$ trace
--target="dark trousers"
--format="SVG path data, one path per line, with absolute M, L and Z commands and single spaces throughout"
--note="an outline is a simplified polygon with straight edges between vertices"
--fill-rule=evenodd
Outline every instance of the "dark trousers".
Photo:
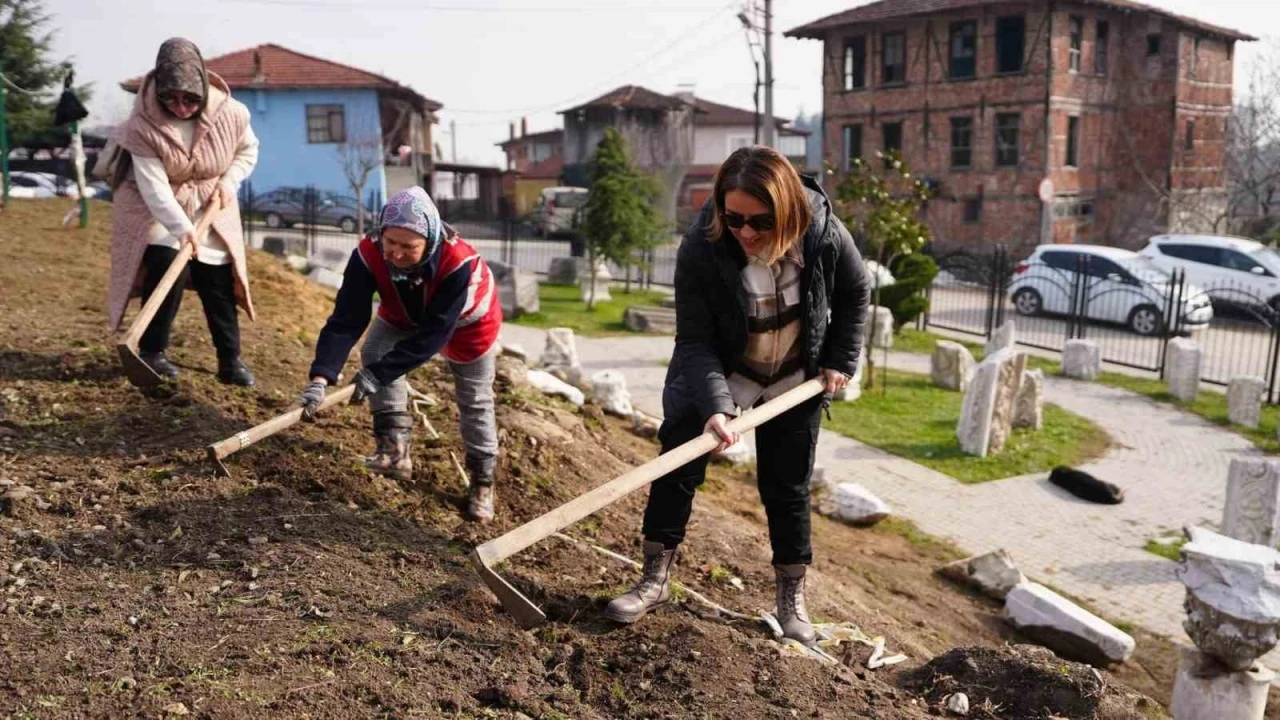
M 139 349 L 147 354 L 162 352 L 168 347 L 171 328 L 181 304 L 183 292 L 189 278 L 201 300 L 207 322 L 219 360 L 228 361 L 240 355 L 240 340 L 236 302 L 234 290 L 235 278 L 232 264 L 208 265 L 197 261 L 188 263 L 139 341 Z M 172 248 L 150 244 L 144 252 L 143 263 L 145 270 L 143 290 L 143 303 L 149 298 L 178 252 Z
M 810 564 L 812 556 L 810 541 L 810 483 L 821 416 L 821 397 L 816 397 L 782 414 L 756 429 L 758 489 L 767 514 L 774 565 Z M 703 456 L 656 480 L 651 486 L 644 517 L 643 532 L 645 539 L 672 548 L 683 541 L 696 489 L 703 483 L 709 456 Z M 701 434 L 705 420 L 686 403 L 674 402 L 665 393 L 680 394 L 680 389 L 668 387 L 664 393 L 664 411 L 678 407 L 684 411 L 665 420 L 659 433 L 663 454 Z

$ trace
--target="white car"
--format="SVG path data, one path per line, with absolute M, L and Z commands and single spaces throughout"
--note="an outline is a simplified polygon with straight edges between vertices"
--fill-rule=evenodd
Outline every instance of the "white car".
M 1228 303 L 1235 306 L 1255 309 L 1266 308 L 1267 315 L 1280 310 L 1280 252 L 1255 241 L 1235 237 L 1202 235 L 1160 235 L 1152 238 L 1139 254 L 1163 270 L 1171 272 L 1175 269 L 1184 270 L 1187 281 L 1203 288 L 1215 301 Z
M 1083 307 L 1085 316 L 1091 320 L 1125 325 L 1139 335 L 1154 335 L 1167 331 L 1166 315 L 1181 294 L 1180 326 L 1190 329 L 1206 326 L 1214 318 L 1210 297 L 1189 282 L 1179 290 L 1168 275 L 1137 254 L 1120 248 L 1088 245 L 1047 245 L 1039 247 L 1025 260 L 1017 265 L 1010 280 L 1010 298 L 1018 314 L 1031 316 L 1043 313 L 1069 315 Z M 1076 308 L 1071 307 L 1076 297 Z
M 572 231 L 576 226 L 576 215 L 586 203 L 590 193 L 586 188 L 567 186 L 558 186 L 541 189 L 538 203 L 534 211 L 538 234 L 545 238 L 560 233 Z
M 34 199 L 52 198 L 58 196 L 58 189 L 56 185 L 41 173 L 34 173 L 18 171 L 10 172 L 10 196 L 15 198 Z

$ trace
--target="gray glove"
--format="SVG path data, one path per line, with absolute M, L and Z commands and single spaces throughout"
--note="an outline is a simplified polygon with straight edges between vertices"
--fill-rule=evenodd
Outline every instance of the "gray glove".
M 327 382 L 320 380 L 313 380 L 307 386 L 299 398 L 299 402 L 302 407 L 302 419 L 307 422 L 314 422 L 316 414 L 326 395 Z
M 382 389 L 382 385 L 372 373 L 366 368 L 360 370 L 354 377 L 353 382 L 355 389 L 352 395 L 350 403 L 358 404 L 364 401 L 368 397 L 377 393 Z

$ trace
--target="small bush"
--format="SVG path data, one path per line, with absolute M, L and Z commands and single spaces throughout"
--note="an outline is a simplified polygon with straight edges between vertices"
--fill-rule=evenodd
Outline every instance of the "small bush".
M 892 263 L 891 270 L 895 278 L 895 284 L 881 288 L 879 304 L 889 309 L 894 319 L 895 332 L 899 331 L 929 309 L 929 303 L 923 292 L 932 282 L 938 272 L 937 264 L 930 256 L 919 254 L 911 254 L 899 257 Z

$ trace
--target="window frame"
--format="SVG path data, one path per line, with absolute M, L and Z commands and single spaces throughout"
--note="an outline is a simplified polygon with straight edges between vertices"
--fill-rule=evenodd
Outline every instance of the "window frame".
M 1082 62 L 1084 20 L 1082 16 L 1072 15 L 1068 19 L 1069 50 L 1068 55 L 1068 73 L 1080 73 Z
M 968 80 L 977 78 L 978 36 L 978 24 L 976 20 L 964 20 L 951 23 L 949 30 L 949 45 L 948 56 L 949 60 L 948 73 L 948 80 Z M 957 57 L 957 41 L 966 39 L 964 32 L 968 31 L 967 38 L 970 44 L 967 57 Z M 958 74 L 957 67 L 957 60 L 968 63 L 968 74 Z
M 843 62 L 843 91 L 855 91 L 867 89 L 867 35 L 858 35 L 845 38 Z M 857 72 L 860 63 L 861 73 Z
M 885 87 L 892 87 L 907 85 L 907 60 L 908 56 L 907 41 L 907 33 L 902 30 L 881 33 L 880 51 L 881 79 L 880 86 Z M 889 65 L 889 39 L 900 39 L 900 59 L 895 65 Z M 899 68 L 900 76 L 894 79 L 889 78 L 891 66 Z
M 1080 116 L 1068 116 L 1065 160 L 1064 164 L 1066 167 L 1079 168 L 1079 154 Z
M 1103 20 L 1097 20 L 1095 27 L 1095 36 L 1094 75 L 1099 76 L 1107 76 L 1109 72 L 1109 62 L 1110 22 Z
M 993 44 L 993 50 L 995 54 L 995 66 L 997 75 L 1013 75 L 1025 73 L 1026 64 L 1026 19 L 1024 15 L 1010 15 L 996 18 L 995 29 L 995 40 Z M 1005 47 L 1005 43 L 1014 42 L 1012 30 L 1009 26 L 1015 22 L 1021 31 L 1016 35 L 1018 56 L 1016 69 L 1006 69 L 1002 63 L 1003 59 L 1012 57 L 1011 52 L 1013 48 Z
M 952 116 L 950 120 L 950 168 L 954 170 L 971 169 L 973 165 L 974 118 L 970 116 Z M 957 144 L 957 133 L 967 133 L 967 143 L 962 146 Z M 957 152 L 964 152 L 966 160 L 963 164 L 957 162 Z
M 997 113 L 994 131 L 995 135 L 995 164 L 996 168 L 1015 167 L 1021 165 L 1021 113 Z M 1013 143 L 1004 143 L 1000 135 L 1011 128 L 1016 135 Z M 1006 151 L 1012 152 L 1012 159 L 1010 162 L 1002 153 Z M 1005 122 L 1014 119 L 1013 127 L 1009 128 Z
M 347 141 L 347 125 L 345 121 L 345 105 L 340 103 L 317 103 L 305 105 L 305 125 L 308 144 L 340 144 Z M 335 116 L 338 123 L 338 132 L 335 133 L 334 124 Z M 323 127 L 315 121 L 323 121 Z M 323 138 L 319 135 L 323 132 Z

